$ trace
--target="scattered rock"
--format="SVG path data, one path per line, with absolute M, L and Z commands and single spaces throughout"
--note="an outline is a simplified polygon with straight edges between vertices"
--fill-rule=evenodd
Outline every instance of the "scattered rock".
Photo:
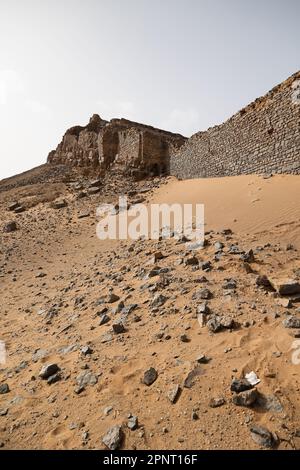
M 201 364 L 207 364 L 210 360 L 211 359 L 203 354 L 202 354 L 200 355 L 196 358 L 196 361 Z
M 80 351 L 82 355 L 87 356 L 85 355 L 90 355 L 94 352 L 93 351 L 88 345 L 84 346 L 83 346 Z
M 195 256 L 191 256 L 187 258 L 184 261 L 185 266 L 194 266 L 199 264 L 198 258 Z
M 22 213 L 26 210 L 25 209 L 23 206 L 17 206 L 19 207 L 15 208 L 14 212 L 17 214 Z
M 209 403 L 209 405 L 211 408 L 215 408 L 223 406 L 226 402 L 224 398 L 222 397 L 218 397 L 216 398 L 212 398 Z
M 57 364 L 53 363 L 54 364 L 48 364 L 43 366 L 39 373 L 39 377 L 40 377 L 45 380 L 46 379 L 60 371 L 60 369 Z
M 175 384 L 169 391 L 167 394 L 167 396 L 171 403 L 175 404 L 180 394 L 181 390 L 180 386 L 177 384 Z
M 117 425 L 112 427 L 111 427 L 103 437 L 102 440 L 103 444 L 109 449 L 112 450 L 116 450 L 120 447 L 122 443 L 123 435 L 121 428 L 121 426 Z
M 19 207 L 20 207 L 20 206 L 19 202 L 12 202 L 7 208 L 8 211 L 13 211 Z
M 132 416 L 128 418 L 127 426 L 130 430 L 134 430 L 138 428 L 138 418 L 136 416 Z
M 101 315 L 100 318 L 99 326 L 101 326 L 109 322 L 110 321 L 110 317 L 106 314 L 105 313 Z
M 55 374 L 50 376 L 49 378 L 48 376 L 47 383 L 50 385 L 55 383 L 61 380 L 61 378 L 62 378 L 60 373 L 59 372 Z
M 102 183 L 103 182 L 99 179 L 96 179 L 92 181 L 89 184 L 89 188 L 97 188 L 101 187 Z
M 5 394 L 9 393 L 10 390 L 8 384 L 6 383 L 2 383 L 4 384 L 0 384 L 0 394 Z
M 151 303 L 151 307 L 159 307 L 163 305 L 168 299 L 168 297 L 167 297 L 162 294 L 156 294 L 153 299 Z
M 88 385 L 92 385 L 93 386 L 97 384 L 98 383 L 98 379 L 96 375 L 90 371 L 88 370 L 86 370 L 84 371 L 78 375 L 76 380 L 79 388 L 84 388 Z
M 33 362 L 37 362 L 42 359 L 46 357 L 48 355 L 48 351 L 44 349 L 37 349 L 32 356 L 32 360 Z
M 192 297 L 194 299 L 192 300 L 197 300 L 201 299 L 203 300 L 207 300 L 211 299 L 213 295 L 212 294 L 210 290 L 206 288 L 202 288 L 194 293 Z
M 194 379 L 198 376 L 203 374 L 203 373 L 202 369 L 198 366 L 196 366 L 193 370 L 189 372 L 184 382 L 184 387 L 187 388 L 192 388 L 194 385 Z
M 266 289 L 273 289 L 273 288 L 270 281 L 266 275 L 259 275 L 256 279 L 256 285 L 260 287 L 262 287 Z
M 107 303 L 113 303 L 121 299 L 120 298 L 120 297 L 112 292 L 110 292 L 107 298 Z
M 278 442 L 278 438 L 277 435 L 271 432 L 266 428 L 258 425 L 254 425 L 250 427 L 250 430 L 251 436 L 254 442 L 263 447 L 271 448 L 276 446 Z
M 289 279 L 287 280 L 270 280 L 270 282 L 274 289 L 281 295 L 292 295 L 300 293 L 300 283 L 296 280 Z
M 8 233 L 9 233 L 13 232 L 17 230 L 17 225 L 15 221 L 11 221 L 11 222 L 6 223 L 3 228 L 3 232 Z
M 220 321 L 220 317 L 216 316 L 218 315 L 214 315 L 207 321 L 206 325 L 210 332 L 216 333 L 222 329 L 222 326 Z
M 67 202 L 64 200 L 60 200 L 58 201 L 54 201 L 51 205 L 52 208 L 55 209 L 59 209 L 63 208 L 67 206 Z
M 232 400 L 235 405 L 240 406 L 248 407 L 254 404 L 256 401 L 258 397 L 258 393 L 256 389 L 250 389 L 252 390 L 247 390 L 240 393 L 234 396 Z
M 273 395 L 269 396 L 261 395 L 263 394 L 258 394 L 257 403 L 263 410 L 268 411 L 280 413 L 283 411 L 283 407 L 280 401 L 277 397 Z
M 90 216 L 90 212 L 87 210 L 85 211 L 83 211 L 78 214 L 78 219 L 86 218 Z
M 232 290 L 236 289 L 237 285 L 237 283 L 235 279 L 229 278 L 231 279 L 226 279 L 222 287 L 223 287 L 223 289 L 227 290 L 234 289 Z
M 230 388 L 232 392 L 234 392 L 238 393 L 252 389 L 253 387 L 250 382 L 246 379 L 239 379 L 235 378 L 232 382 Z
M 118 322 L 113 323 L 112 327 L 114 332 L 114 333 L 118 334 L 125 333 L 126 331 L 124 324 L 120 321 Z
M 294 328 L 296 329 L 300 328 L 300 318 L 292 315 L 289 315 L 283 322 L 283 326 L 286 328 Z
M 158 374 L 156 370 L 152 367 L 145 371 L 143 379 L 143 383 L 148 386 L 152 385 L 156 380 L 158 376 Z

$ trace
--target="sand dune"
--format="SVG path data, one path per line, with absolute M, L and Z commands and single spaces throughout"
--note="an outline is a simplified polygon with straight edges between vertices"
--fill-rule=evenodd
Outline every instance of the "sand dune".
M 179 181 L 174 178 L 170 178 L 167 184 L 159 187 L 150 202 L 159 203 L 203 203 L 205 207 L 205 220 L 207 229 L 219 230 L 228 226 L 240 233 L 261 236 L 264 240 L 268 237 L 271 241 L 278 237 L 283 241 L 300 245 L 300 176 L 282 175 L 277 175 L 267 179 L 253 175 L 208 179 L 198 179 Z

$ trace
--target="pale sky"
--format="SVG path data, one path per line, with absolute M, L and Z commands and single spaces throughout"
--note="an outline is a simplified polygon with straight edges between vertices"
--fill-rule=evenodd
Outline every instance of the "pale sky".
M 97 113 L 104 118 L 123 117 L 188 135 L 222 122 L 254 99 L 263 94 L 299 69 L 300 45 L 300 2 L 295 0 L 58 0 L 0 0 L 0 179 L 44 163 L 50 150 L 56 147 L 67 128 L 77 124 L 85 125 L 92 114 Z

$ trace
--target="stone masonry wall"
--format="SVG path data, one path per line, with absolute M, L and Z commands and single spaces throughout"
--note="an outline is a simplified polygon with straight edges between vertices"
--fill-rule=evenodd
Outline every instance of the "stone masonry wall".
M 294 103 L 291 96 L 296 92 L 292 87 L 300 77 L 300 71 L 276 87 L 263 97 L 258 99 L 235 115 L 223 124 L 209 129 L 205 132 L 200 132 L 194 135 L 178 150 L 172 153 L 170 160 L 170 173 L 182 179 L 201 177 L 216 177 L 255 173 L 289 173 L 300 174 L 300 104 Z

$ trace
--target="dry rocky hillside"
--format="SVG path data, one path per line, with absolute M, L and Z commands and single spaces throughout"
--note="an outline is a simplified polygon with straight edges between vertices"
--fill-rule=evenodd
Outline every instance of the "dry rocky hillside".
M 8 361 L 0 366 L 0 446 L 4 449 L 117 449 L 300 449 L 299 353 L 300 321 L 300 233 L 299 176 L 240 176 L 215 180 L 198 180 L 179 182 L 174 178 L 149 178 L 140 182 L 114 171 L 97 180 L 79 169 L 52 164 L 0 182 L 0 279 L 1 293 L 0 316 L 0 338 L 6 345 Z M 100 202 L 117 202 L 119 194 L 128 194 L 131 203 L 165 202 L 194 200 L 205 203 L 207 221 L 204 247 L 190 251 L 186 239 L 100 241 L 96 236 L 96 208 Z

